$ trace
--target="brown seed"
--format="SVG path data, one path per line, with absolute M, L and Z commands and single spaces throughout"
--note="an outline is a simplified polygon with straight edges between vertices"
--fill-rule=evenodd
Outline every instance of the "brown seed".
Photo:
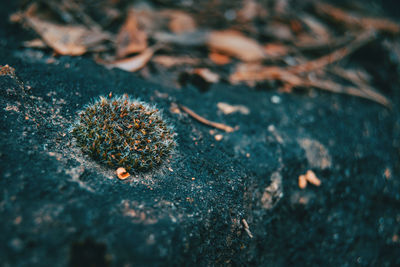
M 298 184 L 299 188 L 303 189 L 306 188 L 307 184 L 307 181 L 305 175 L 300 175 L 298 179 Z
M 119 167 L 116 171 L 116 173 L 119 179 L 123 180 L 129 177 L 130 175 L 126 170 L 125 168 L 121 167 Z
M 223 135 L 222 134 L 218 134 L 214 136 L 214 137 L 216 141 L 221 141 L 223 139 Z
M 306 180 L 312 184 L 316 186 L 320 186 L 321 185 L 321 181 L 320 181 L 312 170 L 308 170 L 305 176 Z

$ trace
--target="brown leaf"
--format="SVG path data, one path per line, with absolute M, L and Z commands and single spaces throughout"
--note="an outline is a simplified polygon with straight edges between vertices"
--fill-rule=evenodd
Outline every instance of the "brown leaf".
M 270 37 L 279 41 L 292 41 L 295 39 L 295 35 L 293 34 L 292 30 L 289 25 L 283 23 L 278 21 L 273 21 L 269 23 L 268 23 L 264 30 L 264 34 Z
M 153 55 L 156 49 L 152 47 L 148 48 L 138 55 L 132 57 L 119 60 L 116 61 L 111 64 L 108 64 L 108 66 L 117 68 L 122 69 L 126 71 L 134 72 L 142 68 L 146 65 Z
M 282 68 L 275 66 L 263 66 L 256 64 L 240 64 L 234 73 L 230 75 L 229 79 L 232 84 L 236 84 L 240 82 L 250 82 L 250 83 L 254 82 L 270 80 L 279 80 L 285 83 L 291 84 L 293 86 L 299 86 L 303 84 L 303 80 L 296 75 Z
M 264 51 L 262 47 L 258 42 L 253 39 L 247 37 L 238 31 L 227 30 L 225 31 L 214 31 L 209 34 L 207 43 L 210 49 L 213 50 L 219 51 L 226 54 L 231 55 L 240 59 L 247 62 L 252 61 L 259 61 L 265 58 Z
M 169 29 L 173 32 L 178 34 L 187 32 L 191 32 L 195 31 L 197 27 L 195 21 L 190 14 L 180 11 L 171 11 L 169 12 L 170 20 L 169 25 Z
M 267 58 L 274 59 L 279 58 L 285 56 L 290 52 L 290 48 L 288 46 L 278 43 L 270 43 L 263 46 Z
M 215 52 L 211 52 L 209 55 L 209 59 L 214 63 L 218 65 L 224 65 L 230 63 L 231 60 L 229 56 Z
M 194 58 L 187 56 L 175 57 L 177 56 L 158 55 L 160 56 L 154 56 L 152 59 L 152 61 L 163 66 L 168 68 L 179 65 L 196 65 L 200 63 L 200 60 L 196 58 Z
M 128 15 L 124 24 L 120 29 L 119 34 L 118 32 L 116 43 L 117 57 L 121 58 L 129 54 L 141 52 L 147 48 L 147 33 L 139 29 L 137 20 L 135 12 L 131 10 Z
M 55 50 L 58 54 L 76 56 L 84 54 L 87 50 L 86 46 L 82 44 L 82 38 L 89 34 L 89 30 L 82 26 L 65 26 L 56 24 L 36 18 L 32 17 L 27 17 L 27 21 L 30 27 L 40 35 L 44 42 Z
M 252 20 L 257 17 L 265 17 L 268 13 L 267 11 L 261 4 L 254 0 L 244 0 L 242 8 L 237 12 L 237 16 L 239 21 L 244 22 L 248 22 Z
M 199 75 L 201 77 L 207 82 L 211 83 L 215 83 L 219 82 L 220 79 L 219 75 L 213 72 L 206 68 L 197 68 L 193 70 L 193 74 Z
M 36 14 L 37 6 L 33 4 L 23 13 L 23 19 L 25 23 L 37 33 L 46 44 L 55 50 L 58 54 L 76 56 L 84 54 L 90 47 L 98 45 L 101 42 L 109 38 L 109 35 L 98 30 L 91 30 L 81 25 L 63 25 L 47 20 L 39 18 Z

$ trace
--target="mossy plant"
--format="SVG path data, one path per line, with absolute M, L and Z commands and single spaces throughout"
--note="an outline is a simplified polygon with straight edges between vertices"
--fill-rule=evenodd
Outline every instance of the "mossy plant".
M 172 127 L 167 124 L 158 109 L 143 102 L 129 97 L 126 95 L 110 98 L 102 97 L 98 100 L 88 105 L 79 113 L 79 117 L 73 127 L 72 132 L 83 152 L 89 155 L 96 160 L 113 168 L 123 167 L 127 170 L 146 170 L 151 168 L 156 165 L 160 164 L 165 157 L 172 152 L 176 144 L 174 138 L 175 134 Z

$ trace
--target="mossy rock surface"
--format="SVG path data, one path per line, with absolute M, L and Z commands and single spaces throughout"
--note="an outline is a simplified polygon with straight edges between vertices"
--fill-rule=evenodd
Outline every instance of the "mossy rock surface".
M 400 248 L 395 236 L 399 234 L 400 202 L 399 151 L 399 90 L 391 90 L 395 110 L 391 111 L 369 101 L 348 96 L 317 92 L 313 94 L 281 94 L 276 91 L 253 90 L 244 86 L 230 87 L 222 84 L 214 85 L 205 93 L 192 88 L 169 88 L 144 81 L 131 73 L 103 68 L 86 57 L 52 57 L 50 52 L 22 48 L 20 44 L 31 37 L 19 28 L 5 22 L 11 12 L 9 5 L 3 4 L 0 10 L 0 64 L 8 64 L 15 68 L 18 79 L 6 75 L 0 77 L 0 263 L 5 266 L 143 266 L 226 265 L 257 266 L 350 266 L 359 265 L 399 266 Z M 79 112 L 100 95 L 108 95 L 111 90 L 114 95 L 128 95 L 156 105 L 163 110 L 163 118 L 175 127 L 177 145 L 172 158 L 168 157 L 163 171 L 139 172 L 122 181 L 115 177 L 115 173 L 81 151 L 76 145 L 70 130 Z M 174 103 L 186 106 L 208 119 L 238 128 L 232 133 L 215 131 L 224 137 L 218 142 L 210 128 L 181 113 L 170 112 Z M 298 175 L 313 170 L 322 182 L 320 187 L 309 186 L 304 190 L 298 189 Z M 251 112 L 247 115 L 238 113 L 225 115 L 216 107 L 219 102 L 247 106 Z M 321 151 L 321 168 L 309 160 L 313 151 Z M 253 238 L 244 230 L 243 218 L 247 222 Z M 387 90 L 396 88 L 397 83 L 389 79 Z M 281 98 L 279 105 L 271 102 L 273 96 Z M 389 69 L 386 65 L 376 64 L 383 70 Z

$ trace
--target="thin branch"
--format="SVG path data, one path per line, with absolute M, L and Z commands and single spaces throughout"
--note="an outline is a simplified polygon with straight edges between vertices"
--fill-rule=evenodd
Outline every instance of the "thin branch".
M 235 129 L 227 125 L 220 123 L 210 121 L 201 116 L 197 114 L 193 111 L 187 107 L 183 106 L 184 105 L 179 105 L 180 108 L 189 115 L 193 118 L 200 122 L 204 124 L 218 129 L 223 130 L 227 132 L 233 132 L 234 130 Z
M 329 54 L 314 60 L 306 62 L 306 63 L 295 66 L 288 69 L 291 73 L 296 74 L 313 71 L 324 67 L 328 65 L 338 61 L 349 55 L 361 47 L 365 45 L 377 37 L 374 31 L 366 31 L 361 34 L 354 40 L 344 47 L 340 48 Z

